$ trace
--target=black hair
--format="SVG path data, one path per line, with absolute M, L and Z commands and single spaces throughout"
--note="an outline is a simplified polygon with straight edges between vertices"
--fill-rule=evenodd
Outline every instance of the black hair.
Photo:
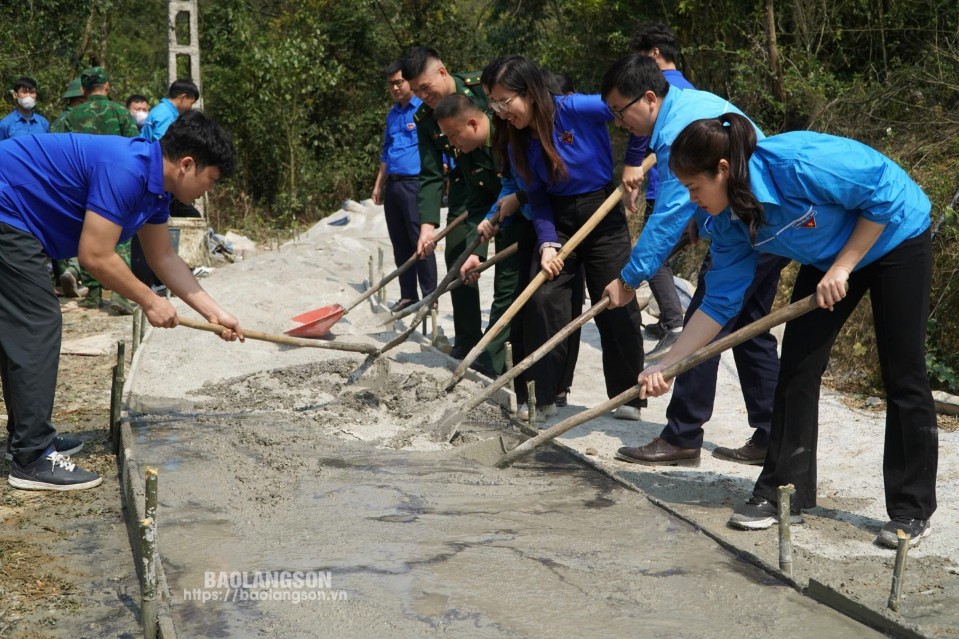
M 139 94 L 131 94 L 126 100 L 125 104 L 128 109 L 132 103 L 137 102 L 145 102 L 149 104 L 149 101 L 147 97 Z
M 388 78 L 390 76 L 402 71 L 403 65 L 403 59 L 395 59 L 387 65 L 384 71 L 384 75 Z
M 453 93 L 441 99 L 433 111 L 433 118 L 438 121 L 443 119 L 456 118 L 466 115 L 483 115 L 483 111 L 465 95 L 458 93 Z
M 727 192 L 730 207 L 735 214 L 748 225 L 751 239 L 755 241 L 757 230 L 766 222 L 763 207 L 751 190 L 749 172 L 749 160 L 757 145 L 757 136 L 753 124 L 744 116 L 734 113 L 726 113 L 714 118 L 700 119 L 689 124 L 677 137 L 670 147 L 669 169 L 678 177 L 690 177 L 704 174 L 715 177 L 720 160 L 726 160 L 729 165 Z
M 568 170 L 553 142 L 556 88 L 555 83 L 546 81 L 543 71 L 527 58 L 517 55 L 496 59 L 497 68 L 489 74 L 484 72 L 483 77 L 491 76 L 490 88 L 497 85 L 512 91 L 526 99 L 529 104 L 532 114 L 530 125 L 525 129 L 518 129 L 512 126 L 508 127 L 508 138 L 514 152 L 513 157 L 516 170 L 523 179 L 529 181 L 532 173 L 525 151 L 527 143 L 531 135 L 531 130 L 535 130 L 543 150 L 542 160 L 545 164 L 549 175 L 554 183 L 568 179 Z
M 177 79 L 170 85 L 167 97 L 171 99 L 174 99 L 184 94 L 198 101 L 200 95 L 198 87 L 192 80 L 184 79 Z
M 640 24 L 630 43 L 632 51 L 649 56 L 653 49 L 658 49 L 661 56 L 667 62 L 675 64 L 680 53 L 680 49 L 677 38 L 667 25 L 661 22 Z
M 570 94 L 576 92 L 573 81 L 568 75 L 561 73 L 552 73 L 552 80 L 555 84 L 560 94 Z
M 163 157 L 174 162 L 188 156 L 193 157 L 199 170 L 208 166 L 215 166 L 219 168 L 223 179 L 229 177 L 235 172 L 236 166 L 235 153 L 231 135 L 216 122 L 201 111 L 194 109 L 178 117 L 170 126 L 160 140 Z
M 23 88 L 37 90 L 38 88 L 36 81 L 32 78 L 27 76 L 22 76 L 15 81 L 12 86 L 14 91 L 18 91 Z
M 411 81 L 424 73 L 430 61 L 435 60 L 442 63 L 438 52 L 433 48 L 424 46 L 420 46 L 411 50 L 402 61 L 402 75 L 405 80 Z
M 606 99 L 611 91 L 615 88 L 627 100 L 638 98 L 648 91 L 652 91 L 656 96 L 661 98 L 665 96 L 669 90 L 669 85 L 661 70 L 652 58 L 646 55 L 632 53 L 619 59 L 606 71 L 602 79 L 600 91 L 602 98 Z
M 509 140 L 509 126 L 502 119 L 492 118 L 491 123 L 492 128 L 491 141 L 491 146 L 498 170 L 505 175 L 510 174 L 510 163 L 508 150 Z M 490 95 L 498 73 L 506 57 L 498 57 L 493 60 L 483 69 L 480 80 L 482 86 L 487 95 Z

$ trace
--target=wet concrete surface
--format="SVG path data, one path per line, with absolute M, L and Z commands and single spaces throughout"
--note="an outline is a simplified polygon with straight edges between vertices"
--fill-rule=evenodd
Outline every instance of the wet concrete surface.
M 644 445 L 661 431 L 667 399 L 652 400 L 637 423 L 601 416 L 560 437 L 556 444 L 637 491 L 614 499 L 615 507 L 580 509 L 585 517 L 547 517 L 530 503 L 583 504 L 596 498 L 555 493 L 569 472 L 520 467 L 507 471 L 456 471 L 471 459 L 486 470 L 499 445 L 488 429 L 476 428 L 457 442 L 484 444 L 456 449 L 425 436 L 429 425 L 483 389 L 467 379 L 448 396 L 440 390 L 455 363 L 435 350 L 409 341 L 383 357 L 353 386 L 344 382 L 363 357 L 257 343 L 225 344 L 208 334 L 182 329 L 149 332 L 127 381 L 127 404 L 146 426 L 137 445 L 137 460 L 162 463 L 160 548 L 174 594 L 178 622 L 213 619 L 193 636 L 216 636 L 218 623 L 241 636 L 420 636 L 431 632 L 462 636 L 557 636 L 545 618 L 557 617 L 564 636 L 721 636 L 745 623 L 757 637 L 781 633 L 775 622 L 794 598 L 802 624 L 782 626 L 786 636 L 841 636 L 844 630 L 814 626 L 832 613 L 765 577 L 742 578 L 738 562 L 704 537 L 709 537 L 776 570 L 776 531 L 741 532 L 725 526 L 732 508 L 747 498 L 759 469 L 721 461 L 708 454 L 716 445 L 738 446 L 751 434 L 731 358 L 721 360 L 716 404 L 698 469 L 640 467 L 613 459 L 619 445 Z M 959 637 L 959 537 L 951 533 L 959 523 L 959 459 L 954 455 L 959 433 L 940 433 L 939 502 L 931 536 L 910 553 L 900 613 L 886 611 L 893 553 L 872 541 L 885 520 L 881 479 L 882 413 L 848 409 L 837 394 L 824 389 L 821 405 L 819 504 L 793 532 L 795 581 L 804 586 L 814 578 L 878 614 L 932 637 Z M 250 328 L 278 333 L 293 326 L 289 318 L 314 306 L 350 302 L 362 289 L 369 256 L 388 244 L 380 210 L 368 206 L 369 214 L 351 214 L 351 224 L 331 230 L 320 224 L 284 250 L 220 269 L 203 284 Z M 217 558 L 213 571 L 267 570 L 292 565 L 332 571 L 332 591 L 350 593 L 351 599 L 294 605 L 288 602 L 231 602 L 231 606 L 183 602 L 183 591 L 203 586 L 206 558 Z M 606 399 L 596 327 L 586 325 L 570 402 L 549 425 Z M 383 344 L 396 333 L 382 333 L 382 307 L 364 303 L 338 322 L 328 339 Z M 668 533 L 668 515 L 650 507 L 647 497 L 705 532 L 685 540 Z M 497 433 L 515 432 L 503 410 L 488 402 L 471 413 L 472 420 L 495 423 Z M 452 313 L 445 297 L 440 301 L 440 328 L 452 331 Z M 541 562 L 516 558 L 545 558 L 567 568 L 562 581 Z M 325 500 L 307 499 L 321 490 L 325 479 L 335 486 Z M 471 508 L 471 499 L 488 496 L 498 507 Z M 440 465 L 443 469 L 420 479 L 420 466 Z M 489 483 L 461 484 L 461 476 L 484 477 Z M 491 278 L 481 279 L 481 294 L 489 298 Z M 300 616 L 315 621 L 312 631 L 303 631 Z M 676 558 L 692 560 L 678 575 Z M 642 570 L 661 575 L 649 585 Z M 372 515 L 354 512 L 368 502 Z M 533 471 L 529 484 L 515 477 Z M 503 541 L 502 531 L 519 531 Z
M 318 433 L 327 425 L 267 417 L 206 414 L 165 420 L 155 416 L 134 429 L 144 460 L 160 467 L 160 546 L 179 636 L 228 637 L 285 636 L 390 637 L 453 636 L 488 637 L 627 636 L 716 637 L 736 632 L 754 636 L 805 637 L 871 637 L 880 635 L 804 597 L 753 566 L 717 549 L 713 542 L 642 498 L 562 453 L 547 450 L 505 472 L 474 460 L 470 448 L 487 448 L 485 441 L 451 450 L 421 451 L 387 449 Z M 301 601 L 253 601 L 260 589 L 208 587 L 207 574 L 244 573 L 249 576 L 283 570 L 328 573 L 329 583 L 320 588 L 273 588 Z M 499 441 L 492 429 L 473 423 L 470 432 Z M 231 600 L 197 602 L 203 595 Z

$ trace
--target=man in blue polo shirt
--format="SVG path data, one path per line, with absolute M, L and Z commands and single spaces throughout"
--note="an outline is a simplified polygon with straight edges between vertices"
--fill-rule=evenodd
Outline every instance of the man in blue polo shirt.
M 420 219 L 418 205 L 420 163 L 417 132 L 414 114 L 423 102 L 413 94 L 409 84 L 402 76 L 402 60 L 395 60 L 386 69 L 387 84 L 391 95 L 396 101 L 388 113 L 379 169 L 371 196 L 375 204 L 383 204 L 389 234 L 397 267 L 406 262 L 416 251 L 420 230 Z M 417 301 L 416 283 L 418 277 L 422 296 L 427 297 L 435 290 L 437 278 L 435 255 L 431 253 L 416 264 L 415 271 L 409 270 L 399 277 L 400 297 L 390 308 L 390 312 L 398 312 Z
M 13 458 L 8 484 L 16 488 L 32 490 L 71 490 L 94 487 L 103 481 L 97 474 L 78 468 L 64 453 L 76 451 L 79 442 L 58 436 L 51 422 L 61 338 L 61 311 L 46 268 L 47 258 L 62 259 L 78 255 L 80 263 L 106 286 L 140 305 L 152 326 L 170 328 L 178 325 L 175 307 L 136 279 L 114 248 L 137 233 L 149 263 L 167 287 L 209 321 L 228 327 L 221 337 L 228 340 L 243 339 L 238 320 L 219 306 L 199 285 L 188 266 L 174 253 L 166 227 L 170 195 L 191 201 L 209 190 L 219 178 L 231 175 L 236 166 L 231 138 L 219 125 L 196 110 L 178 120 L 159 143 L 136 138 L 71 134 L 21 137 L 0 143 L 0 374 L 8 418 L 8 449 Z
M 0 121 L 0 141 L 20 136 L 42 133 L 48 133 L 50 129 L 47 119 L 33 111 L 37 100 L 37 84 L 33 79 L 24 76 L 14 82 L 11 92 L 13 98 L 17 104 L 16 109 Z

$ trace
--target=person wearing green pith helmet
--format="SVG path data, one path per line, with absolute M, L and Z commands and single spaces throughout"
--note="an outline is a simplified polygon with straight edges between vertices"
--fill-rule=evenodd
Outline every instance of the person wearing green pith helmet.
M 67 103 L 64 109 L 54 121 L 50 128 L 51 132 L 65 132 L 64 126 L 64 122 L 67 116 L 75 109 L 86 101 L 79 76 L 70 81 L 67 89 L 61 97 Z

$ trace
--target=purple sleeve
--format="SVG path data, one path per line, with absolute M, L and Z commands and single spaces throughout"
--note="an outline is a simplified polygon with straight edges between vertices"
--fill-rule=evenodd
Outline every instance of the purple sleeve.
M 527 192 L 531 211 L 531 219 L 537 238 L 537 247 L 548 242 L 558 243 L 559 241 L 547 192 L 540 184 L 535 188 L 528 188 Z
M 630 134 L 627 148 L 624 160 L 625 165 L 630 166 L 640 166 L 645 158 L 648 152 L 650 136 L 637 136 Z

